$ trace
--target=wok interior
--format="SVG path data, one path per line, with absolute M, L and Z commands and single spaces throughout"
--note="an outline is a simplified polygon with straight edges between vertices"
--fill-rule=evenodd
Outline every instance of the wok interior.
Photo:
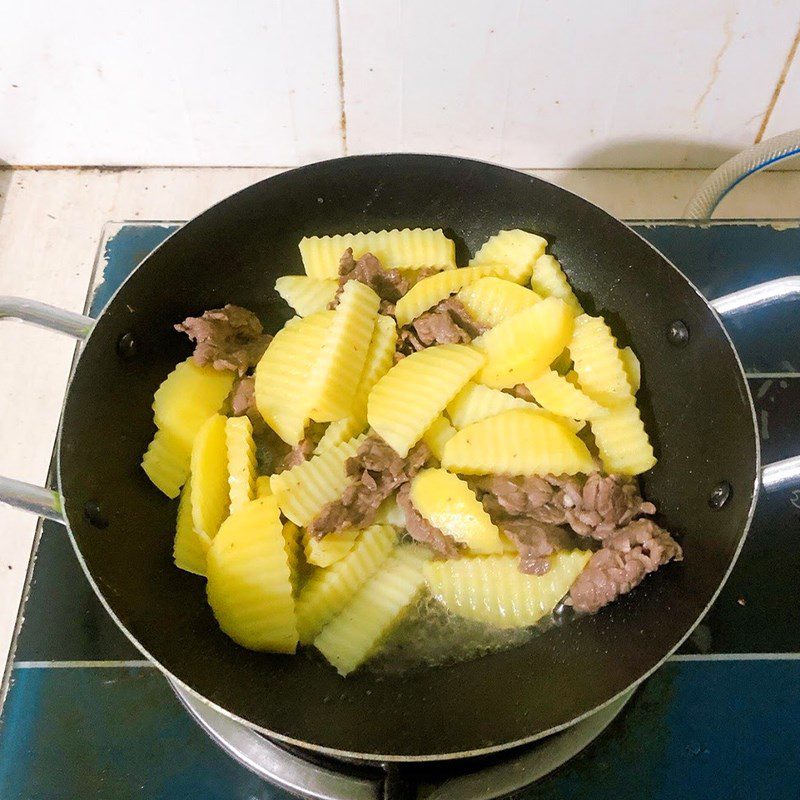
M 527 175 L 476 162 L 433 156 L 371 156 L 325 162 L 279 175 L 233 196 L 184 227 L 144 262 L 113 299 L 85 348 L 69 392 L 60 445 L 60 480 L 75 541 L 93 579 L 114 614 L 150 656 L 193 690 L 248 723 L 304 745 L 368 757 L 427 758 L 489 750 L 537 737 L 594 709 L 646 674 L 682 639 L 710 601 L 730 567 L 748 521 L 757 466 L 757 447 L 749 398 L 731 346 L 705 302 L 665 260 L 625 226 L 579 198 Z M 171 326 L 188 315 L 231 302 L 254 309 L 272 333 L 291 315 L 273 289 L 276 276 L 302 270 L 297 244 L 301 236 L 400 227 L 443 227 L 456 239 L 460 265 L 497 229 L 520 227 L 546 236 L 588 312 L 604 314 L 622 345 L 632 344 L 643 364 L 642 410 L 660 462 L 642 481 L 644 496 L 658 504 L 660 522 L 680 535 L 686 561 L 665 568 L 601 613 L 549 631 L 518 648 L 447 667 L 378 679 L 366 672 L 343 679 L 311 651 L 294 658 L 247 652 L 220 632 L 203 597 L 204 581 L 173 568 L 171 554 L 176 505 L 154 489 L 138 465 L 153 432 L 151 405 L 154 389 L 191 347 Z M 734 486 L 731 500 L 722 511 L 713 512 L 706 501 L 713 485 L 724 478 Z M 692 332 L 688 346 L 678 349 L 668 342 L 665 332 L 674 319 L 682 319 Z M 116 355 L 117 338 L 130 330 L 139 344 L 138 358 L 128 363 Z M 96 501 L 110 522 L 104 530 L 93 527 L 82 513 L 86 501 Z

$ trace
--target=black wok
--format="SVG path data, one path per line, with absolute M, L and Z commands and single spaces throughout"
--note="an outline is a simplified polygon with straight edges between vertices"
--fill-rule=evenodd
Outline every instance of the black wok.
M 747 383 L 728 335 L 704 296 L 665 258 L 622 223 L 575 195 L 525 174 L 479 162 L 438 156 L 386 155 L 338 159 L 291 170 L 235 194 L 188 223 L 148 256 L 113 297 L 86 339 L 68 391 L 57 447 L 59 491 L 76 552 L 100 599 L 135 644 L 164 671 L 220 709 L 275 738 L 318 750 L 370 759 L 433 759 L 489 752 L 545 736 L 592 712 L 647 676 L 683 641 L 717 594 L 739 552 L 751 518 L 760 479 L 759 446 Z M 150 405 L 154 391 L 174 365 L 190 353 L 189 342 L 171 326 L 185 317 L 230 302 L 253 308 L 272 332 L 290 315 L 272 287 L 279 274 L 302 271 L 297 242 L 305 235 L 419 226 L 445 228 L 456 241 L 460 264 L 499 228 L 522 228 L 542 234 L 566 270 L 586 310 L 606 316 L 622 345 L 632 344 L 643 363 L 642 411 L 660 461 L 642 480 L 644 494 L 658 505 L 661 523 L 680 535 L 686 561 L 667 566 L 611 607 L 538 636 L 522 647 L 468 662 L 403 677 L 357 674 L 345 679 L 307 651 L 293 657 L 247 652 L 221 633 L 204 598 L 203 580 L 174 569 L 170 555 L 176 506 L 154 489 L 138 465 L 154 430 Z M 43 514 L 60 516 L 59 499 L 8 480 L 0 485 L 0 497 Z M 81 335 L 89 331 L 86 319 L 62 313 L 54 320 L 30 305 L 7 302 L 0 316 L 20 316 Z

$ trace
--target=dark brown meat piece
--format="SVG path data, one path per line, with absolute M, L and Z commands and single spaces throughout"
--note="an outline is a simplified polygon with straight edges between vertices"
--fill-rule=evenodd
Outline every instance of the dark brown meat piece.
M 381 503 L 396 489 L 413 478 L 431 456 L 429 448 L 420 441 L 405 458 L 400 457 L 386 442 L 376 435 L 371 435 L 363 441 L 356 455 L 345 462 L 346 473 L 352 480 L 343 493 L 342 497 L 326 505 L 308 527 L 309 533 L 318 538 L 335 531 L 350 527 L 362 528 L 372 524 Z
M 461 548 L 455 540 L 422 517 L 413 505 L 410 496 L 410 485 L 406 483 L 398 489 L 397 502 L 399 507 L 405 515 L 406 528 L 410 536 L 416 541 L 426 545 L 445 558 L 454 558 L 459 556 Z
M 304 438 L 296 445 L 292 447 L 278 463 L 275 473 L 282 472 L 305 462 L 311 457 L 324 433 L 327 426 L 319 423 L 313 423 L 306 429 Z
M 342 255 L 339 265 L 339 286 L 335 296 L 329 307 L 334 309 L 338 303 L 340 295 L 346 283 L 352 280 L 356 280 L 372 288 L 381 299 L 380 313 L 394 315 L 394 304 L 410 289 L 410 284 L 400 271 L 396 269 L 384 269 L 377 258 L 372 253 L 366 253 L 356 261 L 353 256 L 352 248 L 348 248 Z
M 174 327 L 178 331 L 186 333 L 195 343 L 193 358 L 200 366 L 210 365 L 217 370 L 232 369 L 241 376 L 257 364 L 273 337 L 263 333 L 263 327 L 254 313 L 241 307 L 229 304 L 223 308 L 205 311 L 200 317 L 189 317 Z
M 557 550 L 570 548 L 573 544 L 573 538 L 568 531 L 560 527 L 537 522 L 528 518 L 521 517 L 500 520 L 497 525 L 513 543 L 519 552 L 519 570 L 524 573 L 542 575 L 549 571 L 550 565 L 549 556 Z
M 650 520 L 637 520 L 624 527 L 604 542 L 604 547 L 594 554 L 571 588 L 570 599 L 575 611 L 594 612 L 631 590 L 641 582 L 645 576 L 671 560 L 682 560 L 682 549 L 669 533 Z
M 636 481 L 615 475 L 603 476 L 599 473 L 589 475 L 582 489 L 579 500 L 572 492 L 566 492 L 560 502 L 566 507 L 567 522 L 576 533 L 602 540 L 612 535 L 619 529 L 624 527 L 638 516 L 656 514 L 656 508 L 652 503 L 644 501 L 640 494 Z
M 261 434 L 267 427 L 257 408 L 255 400 L 255 380 L 253 376 L 246 376 L 235 378 L 227 403 L 233 416 L 248 416 L 253 426 L 253 434 Z
M 473 319 L 464 305 L 456 297 L 449 297 L 422 314 L 400 330 L 397 350 L 404 356 L 435 344 L 456 343 L 469 343 L 474 338 L 488 329 Z
M 516 477 L 502 476 L 489 476 L 473 479 L 472 484 L 479 494 L 483 504 L 489 514 L 527 517 L 539 522 L 552 525 L 568 524 L 577 534 L 603 540 L 642 514 L 655 514 L 655 505 L 643 500 L 635 480 L 613 475 L 609 476 L 593 473 L 583 483 L 575 476 Z
M 535 402 L 533 395 L 525 384 L 517 384 L 509 389 L 503 390 L 515 397 L 522 399 L 529 402 Z

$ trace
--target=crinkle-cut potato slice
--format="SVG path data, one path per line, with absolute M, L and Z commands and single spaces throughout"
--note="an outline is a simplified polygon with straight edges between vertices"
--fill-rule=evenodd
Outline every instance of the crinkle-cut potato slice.
M 190 358 L 177 366 L 160 385 L 154 396 L 153 404 L 154 422 L 159 429 L 168 431 L 174 438 L 182 443 L 188 454 L 191 450 L 195 436 L 208 417 L 218 411 L 231 390 L 235 378 L 232 370 L 216 370 L 208 366 L 199 366 Z
M 322 452 L 363 432 L 367 427 L 367 401 L 369 393 L 377 381 L 389 370 L 393 363 L 397 338 L 397 330 L 394 320 L 388 316 L 379 314 L 373 333 L 366 359 L 353 402 L 353 410 L 348 417 L 331 423 L 316 448 L 316 452 Z
M 583 310 L 569 283 L 567 278 L 559 262 L 551 255 L 543 255 L 538 258 L 533 267 L 531 278 L 531 288 L 544 297 L 556 297 L 564 300 L 576 316 L 582 314 Z
M 396 303 L 395 317 L 399 326 L 407 325 L 421 314 L 449 296 L 487 276 L 499 276 L 513 281 L 513 271 L 503 263 L 491 263 L 440 272 L 419 281 Z
M 314 645 L 343 677 L 353 671 L 373 654 L 416 600 L 424 588 L 423 566 L 433 556 L 428 549 L 417 545 L 400 545 L 375 574 L 366 582 L 345 607 L 321 632 L 314 641 Z
M 454 344 L 445 344 L 427 348 L 404 358 L 390 369 L 374 386 L 368 397 L 368 423 L 400 456 L 404 457 L 464 385 L 484 364 L 484 356 L 469 346 Z
M 255 493 L 257 498 L 272 496 L 273 493 L 270 484 L 271 476 L 262 475 L 257 477 L 255 481 Z
M 304 565 L 303 544 L 303 533 L 301 529 L 292 522 L 286 522 L 283 526 L 282 530 L 290 573 L 290 579 L 295 597 L 299 593 L 301 576 Z
M 153 484 L 169 498 L 176 498 L 189 475 L 191 448 L 187 448 L 183 441 L 167 430 L 157 430 L 142 459 L 141 466 Z
M 360 531 L 354 528 L 330 533 L 321 538 L 312 537 L 307 531 L 303 531 L 303 546 L 306 560 L 309 564 L 320 567 L 328 567 L 345 557 L 353 547 Z
M 294 653 L 298 642 L 293 593 L 286 547 L 278 508 L 273 497 L 254 499 L 225 521 L 210 546 L 207 555 L 207 595 L 209 603 L 222 630 L 237 643 L 251 650 Z
M 623 362 L 624 369 L 633 394 L 637 393 L 641 384 L 641 363 L 631 347 L 629 346 L 620 350 L 620 356 Z
M 300 242 L 299 247 L 305 270 L 308 276 L 321 279 L 338 277 L 339 260 L 346 248 L 352 248 L 355 260 L 369 251 L 379 259 L 384 269 L 420 269 L 426 267 L 434 267 L 440 269 L 452 269 L 456 267 L 454 242 L 446 237 L 441 229 L 407 229 L 325 236 L 304 237 Z
M 405 514 L 396 502 L 396 494 L 392 494 L 381 504 L 378 510 L 375 521 L 378 524 L 390 525 L 399 530 L 406 530 L 406 521 Z
M 537 408 L 534 404 L 497 389 L 493 389 L 487 386 L 469 381 L 447 406 L 447 414 L 456 429 L 460 429 L 479 421 L 514 408 Z
M 226 417 L 215 413 L 204 424 L 196 436 L 191 456 L 191 473 L 192 483 L 191 500 L 193 525 L 197 531 L 212 539 L 214 538 L 229 509 L 229 494 L 226 431 Z
M 296 609 L 298 630 L 301 644 L 310 644 L 326 624 L 342 610 L 366 581 L 376 572 L 389 556 L 397 543 L 397 534 L 389 525 L 374 525 L 361 532 L 351 550 L 341 559 L 326 569 L 316 569 L 304 586 L 297 600 Z
M 175 565 L 181 569 L 202 576 L 206 576 L 206 554 L 211 542 L 210 538 L 197 532 L 194 527 L 192 520 L 191 489 L 191 480 L 187 480 L 181 493 L 177 515 L 176 531 L 173 548 L 173 557 Z
M 365 364 L 377 319 L 380 299 L 372 289 L 361 282 L 353 280 L 346 283 L 335 311 L 333 321 L 308 379 L 307 392 L 312 401 L 311 418 L 318 422 L 329 422 L 344 418 L 352 412 L 354 396 Z
M 431 594 L 453 614 L 502 628 L 528 627 L 535 624 L 551 612 L 568 591 L 592 555 L 591 550 L 558 551 L 550 557 L 550 569 L 541 577 L 519 572 L 517 556 L 512 554 L 478 556 L 442 561 L 431 561 L 425 564 L 424 571 Z
M 574 317 L 565 303 L 557 298 L 547 298 L 505 320 L 472 341 L 472 346 L 486 356 L 486 363 L 476 377 L 476 381 L 494 388 L 509 388 L 529 380 L 545 370 L 569 342 L 573 332 Z
M 422 439 L 428 446 L 437 460 L 441 460 L 445 443 L 456 433 L 456 429 L 451 425 L 449 420 L 443 414 L 436 418 L 427 431 L 423 434 Z
M 547 243 L 545 239 L 535 234 L 517 229 L 500 231 L 485 242 L 470 262 L 470 266 L 488 263 L 504 263 L 513 269 L 517 281 L 522 283 L 529 281 L 534 263 L 544 253 Z
M 335 278 L 325 279 L 317 279 L 302 275 L 286 275 L 276 279 L 275 288 L 279 295 L 285 300 L 298 316 L 303 317 L 327 309 L 329 305 L 334 299 L 339 282 Z
M 421 516 L 445 534 L 466 545 L 472 553 L 486 554 L 502 552 L 499 531 L 469 485 L 456 475 L 439 468 L 431 468 L 420 471 L 411 481 L 410 500 Z
M 321 311 L 304 318 L 297 317 L 288 321 L 276 335 L 256 367 L 255 376 L 255 399 L 258 410 L 265 421 L 285 443 L 292 445 L 298 444 L 303 437 L 310 415 L 311 399 L 308 393 L 309 375 L 320 353 L 333 321 L 335 311 Z
M 585 444 L 564 424 L 534 410 L 524 409 L 513 409 L 467 426 L 445 444 L 442 466 L 449 471 L 464 474 L 536 475 L 590 473 L 595 469 L 593 460 Z
M 533 305 L 542 299 L 536 292 L 502 277 L 489 276 L 480 279 L 460 290 L 457 297 L 474 319 L 483 324 L 492 327 L 520 311 Z
M 315 518 L 326 504 L 339 498 L 349 482 L 345 469 L 346 460 L 355 455 L 365 436 L 361 436 L 331 448 L 292 468 L 272 476 L 270 482 L 273 494 L 284 515 L 298 526 L 305 527 Z
M 569 348 L 574 364 L 574 368 L 583 392 L 602 405 L 613 406 L 628 400 L 632 393 L 621 355 L 615 339 L 604 319 L 583 314 L 577 317 Z
M 229 492 L 229 513 L 233 514 L 256 496 L 256 448 L 252 433 L 253 429 L 251 421 L 245 416 L 228 418 L 225 423 Z
M 555 414 L 578 420 L 586 420 L 606 415 L 608 410 L 592 399 L 564 377 L 552 370 L 547 370 L 525 384 L 537 402 L 544 408 Z
M 647 471 L 655 465 L 656 459 L 637 406 L 635 400 L 631 399 L 611 409 L 608 415 L 592 420 L 590 425 L 604 470 L 609 473 L 628 475 L 636 475 Z

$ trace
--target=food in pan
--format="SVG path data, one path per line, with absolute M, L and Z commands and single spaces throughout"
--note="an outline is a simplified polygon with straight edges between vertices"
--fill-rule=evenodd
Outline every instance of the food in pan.
M 193 355 L 175 368 L 156 392 L 153 405 L 156 432 L 141 465 L 154 484 L 171 499 L 179 496 L 174 550 L 175 565 L 207 578 L 207 598 L 222 630 L 244 648 L 292 654 L 300 646 L 314 646 L 343 676 L 378 654 L 397 626 L 423 608 L 493 630 L 539 627 L 559 608 L 590 614 L 626 593 L 666 562 L 683 558 L 679 544 L 651 519 L 657 509 L 640 495 L 637 477 L 656 463 L 636 402 L 642 369 L 631 347 L 621 348 L 603 317 L 585 313 L 562 268 L 541 236 L 517 230 L 500 231 L 482 246 L 467 266 L 456 266 L 453 243 L 442 231 L 412 229 L 304 238 L 299 246 L 306 274 L 279 277 L 275 288 L 296 314 L 271 338 L 251 311 L 229 304 L 176 325 L 196 343 Z

